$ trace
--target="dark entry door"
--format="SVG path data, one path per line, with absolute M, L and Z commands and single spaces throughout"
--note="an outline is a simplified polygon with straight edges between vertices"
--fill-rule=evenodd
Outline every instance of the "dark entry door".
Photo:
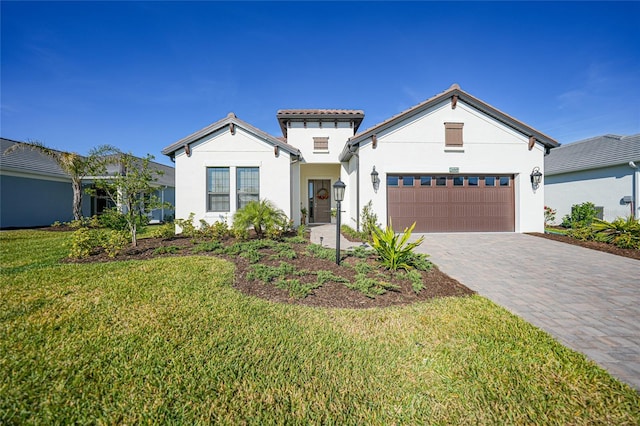
M 330 180 L 309 180 L 308 187 L 309 198 L 308 202 L 309 218 L 309 223 L 329 223 L 331 220 L 331 189 Z

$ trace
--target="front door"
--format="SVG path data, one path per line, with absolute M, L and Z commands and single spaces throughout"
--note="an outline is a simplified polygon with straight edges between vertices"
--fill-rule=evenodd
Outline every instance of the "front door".
M 326 180 L 309 180 L 308 185 L 308 199 L 309 223 L 329 223 L 331 220 L 331 187 L 330 180 Z

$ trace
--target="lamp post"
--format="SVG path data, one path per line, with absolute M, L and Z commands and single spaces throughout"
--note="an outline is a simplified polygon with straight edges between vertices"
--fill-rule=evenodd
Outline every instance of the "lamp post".
M 336 264 L 340 266 L 340 238 L 341 216 L 341 202 L 343 202 L 346 185 L 339 179 L 334 183 L 333 187 L 334 191 L 334 198 L 337 204 L 337 212 L 336 237 Z

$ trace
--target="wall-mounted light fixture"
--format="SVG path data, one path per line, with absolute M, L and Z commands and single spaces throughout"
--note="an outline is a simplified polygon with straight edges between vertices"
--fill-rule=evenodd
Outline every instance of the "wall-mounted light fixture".
M 377 194 L 377 192 L 379 188 L 380 179 L 379 178 L 379 174 L 376 170 L 374 165 L 371 174 L 371 181 L 373 185 L 374 190 Z
M 541 183 L 543 174 L 540 172 L 539 167 L 534 167 L 530 176 L 532 187 L 535 189 L 537 189 Z

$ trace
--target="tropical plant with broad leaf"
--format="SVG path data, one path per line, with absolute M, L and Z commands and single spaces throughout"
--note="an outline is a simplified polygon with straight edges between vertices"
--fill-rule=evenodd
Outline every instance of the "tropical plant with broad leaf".
M 245 231 L 250 228 L 253 228 L 258 238 L 262 238 L 269 231 L 283 229 L 288 223 L 288 219 L 285 213 L 274 205 L 271 201 L 264 199 L 263 200 L 250 202 L 245 206 L 237 211 L 233 217 L 233 228 L 239 231 Z
M 387 268 L 394 271 L 400 269 L 410 270 L 414 267 L 412 264 L 413 252 L 415 248 L 422 244 L 424 236 L 419 237 L 416 241 L 409 242 L 413 230 L 416 224 L 415 221 L 409 228 L 405 228 L 402 234 L 396 234 L 390 221 L 389 226 L 384 230 L 376 226 L 372 230 L 373 247 L 379 257 L 382 264 Z
M 601 237 L 603 241 L 614 244 L 619 247 L 624 248 L 633 248 L 640 249 L 640 220 L 634 218 L 630 216 L 626 218 L 618 218 L 611 222 L 595 218 L 592 223 L 591 228 L 595 234 Z

